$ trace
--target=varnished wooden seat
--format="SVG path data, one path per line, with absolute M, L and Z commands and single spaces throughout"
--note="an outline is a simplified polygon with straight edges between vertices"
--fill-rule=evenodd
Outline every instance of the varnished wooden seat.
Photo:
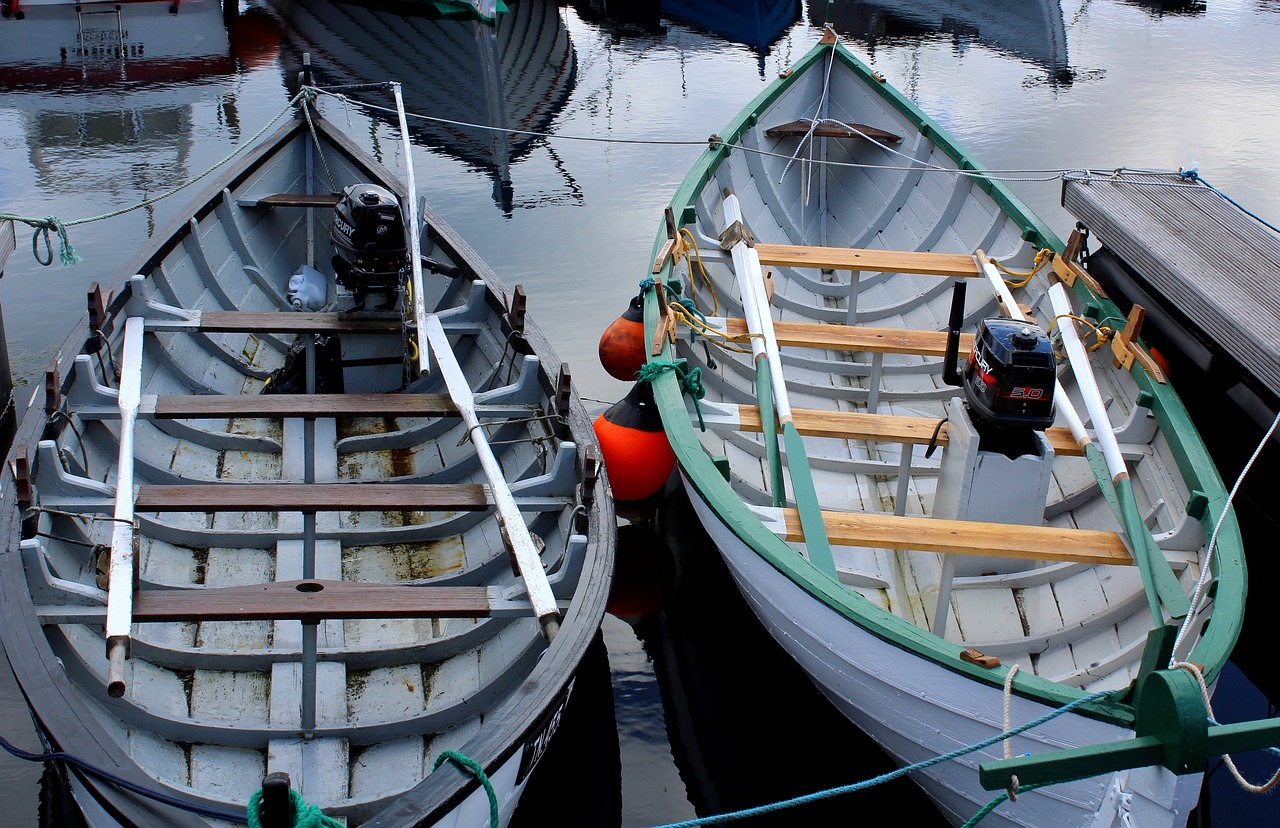
M 337 417 L 408 417 L 460 416 L 456 404 L 445 394 L 275 394 L 142 396 L 137 415 L 141 418 L 163 419 L 314 416 Z
M 270 195 L 255 199 L 250 197 L 243 197 L 237 200 L 237 204 L 242 207 L 295 207 L 318 208 L 330 208 L 336 205 L 341 199 L 341 195 L 329 194 L 282 193 Z
M 329 619 L 486 617 L 493 612 L 489 590 L 483 587 L 414 586 L 311 579 L 215 588 L 140 590 L 134 596 L 133 621 L 138 623 L 169 621 L 199 622 L 221 620 L 297 620 L 313 623 Z
M 953 277 L 976 278 L 983 275 L 972 254 L 956 254 L 857 248 L 824 247 L 800 245 L 757 243 L 754 247 L 762 264 L 767 265 L 818 268 L 874 272 L 907 273 Z
M 482 484 L 408 484 L 361 482 L 353 483 L 220 483 L 139 486 L 133 507 L 138 512 L 294 511 L 388 511 L 445 510 L 474 511 L 490 508 L 494 502 Z
M 826 120 L 813 127 L 810 120 L 801 119 L 768 128 L 765 133 L 770 138 L 807 135 L 811 130 L 814 137 L 865 139 L 870 138 L 883 143 L 901 143 L 902 137 L 884 130 L 864 124 Z
M 774 328 L 779 345 L 857 352 L 899 353 L 940 357 L 945 355 L 948 334 L 944 331 L 926 331 L 833 324 L 774 321 Z M 730 336 L 747 337 L 748 331 L 745 319 L 714 319 L 706 320 L 714 327 L 718 327 Z M 972 347 L 973 335 L 966 333 L 960 336 L 959 351 L 966 354 Z

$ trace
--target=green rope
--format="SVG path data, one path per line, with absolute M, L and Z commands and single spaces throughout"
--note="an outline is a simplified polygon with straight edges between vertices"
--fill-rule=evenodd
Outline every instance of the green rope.
M 497 798 L 491 782 L 481 766 L 474 760 L 459 752 L 451 750 L 444 750 L 435 760 L 433 764 L 433 770 L 437 769 L 446 759 L 450 760 L 469 771 L 481 782 L 488 797 L 490 816 L 490 828 L 497 828 L 500 824 Z
M 74 265 L 82 260 L 72 245 L 67 233 L 69 227 L 113 218 L 140 209 L 148 207 L 179 192 L 203 179 L 255 144 L 260 137 L 274 124 L 300 101 L 309 102 L 317 95 L 314 89 L 305 86 L 287 105 L 264 125 L 256 134 L 246 141 L 242 141 L 236 149 L 205 171 L 168 191 L 134 205 L 99 215 L 64 222 L 56 217 L 34 218 L 0 212 L 0 222 L 7 219 L 23 223 L 35 228 L 32 241 L 32 254 L 42 266 L 51 265 L 53 256 L 49 234 L 51 230 L 58 233 L 60 245 L 59 261 L 62 266 Z M 38 245 L 43 238 L 46 255 L 40 256 Z
M 705 397 L 706 390 L 700 378 L 701 368 L 688 369 L 684 360 L 678 362 L 660 361 L 648 362 L 639 369 L 637 382 L 651 382 L 667 370 L 673 371 L 676 375 L 682 391 L 693 398 L 695 410 L 698 416 L 700 429 L 705 432 L 706 428 L 704 419 L 698 401 Z
M 343 828 L 344 823 L 324 814 L 318 806 L 306 803 L 298 792 L 291 789 L 289 793 L 290 797 L 291 812 L 293 816 L 292 828 Z M 248 828 L 262 828 L 259 814 L 263 793 L 261 788 L 250 797 L 247 808 Z

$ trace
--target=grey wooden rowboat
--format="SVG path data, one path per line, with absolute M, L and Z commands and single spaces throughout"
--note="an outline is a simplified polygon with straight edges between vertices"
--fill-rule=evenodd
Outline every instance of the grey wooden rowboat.
M 182 219 L 145 246 L 105 295 L 91 290 L 88 315 L 70 335 L 26 412 L 2 476 L 0 638 L 49 747 L 103 770 L 69 766 L 77 801 L 91 823 L 168 826 L 243 821 L 247 802 L 271 773 L 284 772 L 302 799 L 351 825 L 486 825 L 507 822 L 569 699 L 583 655 L 598 635 L 612 576 L 616 521 L 597 476 L 595 436 L 566 368 L 525 313 L 525 293 L 505 287 L 461 237 L 415 197 L 412 170 L 402 184 L 315 112 L 285 125 L 234 162 Z M 181 807 L 123 792 L 116 778 L 173 798 Z
M 654 244 L 653 288 L 645 288 L 649 380 L 689 498 L 745 598 L 760 620 L 841 712 L 885 747 L 955 825 L 970 820 L 1007 788 L 1021 794 L 984 817 L 983 826 L 1181 826 L 1195 804 L 1207 756 L 1231 749 L 1209 722 L 1191 661 L 1211 688 L 1241 630 L 1246 578 L 1241 538 L 1223 484 L 1184 408 L 1122 315 L 1093 286 L 1074 254 L 943 130 L 826 32 L 824 39 L 767 88 L 721 131 L 678 188 Z M 1105 346 L 1086 353 L 1065 313 L 1118 332 Z M 785 727 L 788 703 L 759 684 L 775 726 Z M 1059 330 L 1070 358 L 1060 362 L 1049 329 Z M 1001 733 L 1035 723 L 1007 740 Z

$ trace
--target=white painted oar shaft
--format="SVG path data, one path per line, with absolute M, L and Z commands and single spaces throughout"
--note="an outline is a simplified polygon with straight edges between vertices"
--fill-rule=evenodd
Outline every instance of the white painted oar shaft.
M 1058 328 L 1078 385 L 1094 428 L 1101 451 L 1113 478 L 1128 472 L 1086 351 L 1071 320 L 1065 318 Z M 1048 293 L 1055 315 L 1061 317 L 1074 313 L 1062 283 L 1053 283 Z
M 128 653 L 132 622 L 132 600 L 134 588 L 134 504 L 133 489 L 134 455 L 134 429 L 141 397 L 142 358 L 145 321 L 142 317 L 129 317 L 125 323 L 121 361 L 122 368 L 118 396 L 120 415 L 119 440 L 112 538 L 108 575 L 109 579 L 106 623 L 105 627 L 108 662 L 108 693 L 114 697 L 121 697 L 125 690 L 124 663 Z
M 391 83 L 396 106 L 406 167 L 407 213 L 406 219 L 409 238 L 412 299 L 412 311 L 418 335 L 418 366 L 420 373 L 426 374 L 430 368 L 429 350 L 423 341 L 421 333 L 424 329 L 427 317 L 421 263 L 421 246 L 415 175 L 405 109 L 403 103 L 400 82 Z
M 488 481 L 495 503 L 502 533 L 511 547 L 535 613 L 547 638 L 552 640 L 559 625 L 558 607 L 539 554 L 507 483 L 503 471 L 488 442 L 476 413 L 473 392 L 455 356 L 439 318 L 433 314 L 427 317 L 423 330 L 428 344 L 434 351 L 450 397 L 459 410 Z
M 784 373 L 765 288 L 763 272 L 758 253 L 741 240 L 733 245 L 731 251 L 749 330 L 753 335 L 753 354 L 758 340 L 770 365 L 770 375 L 779 422 L 784 423 L 792 420 Z M 729 226 L 742 221 L 741 207 L 736 196 L 729 192 L 724 199 L 725 220 Z
M 1017 303 L 1005 281 L 985 254 L 980 251 L 975 258 L 983 272 L 1013 319 L 1020 321 L 1029 321 Z M 1059 382 L 1055 381 L 1054 405 L 1058 413 L 1062 415 L 1078 444 L 1083 446 L 1093 441 L 1078 413 Z

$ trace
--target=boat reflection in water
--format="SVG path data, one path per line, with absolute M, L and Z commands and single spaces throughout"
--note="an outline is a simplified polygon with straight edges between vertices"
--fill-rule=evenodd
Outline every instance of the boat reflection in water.
M 310 53 L 319 85 L 361 83 L 372 77 L 397 77 L 442 80 L 405 84 L 403 92 L 408 112 L 429 117 L 410 119 L 412 141 L 453 157 L 486 174 L 492 181 L 494 202 L 509 216 L 516 203 L 511 167 L 541 146 L 559 161 L 538 133 L 548 133 L 572 92 L 576 77 L 576 55 L 557 5 L 549 0 L 518 0 L 491 25 L 474 19 L 445 19 L 424 15 L 404 15 L 356 4 L 326 0 L 269 0 L 271 9 L 279 16 L 290 49 L 285 56 L 286 81 L 294 86 L 301 53 Z M 581 201 L 581 190 L 564 171 L 565 192 L 537 198 L 542 206 L 560 200 Z
M 866 44 L 873 50 L 877 42 L 900 38 L 918 41 L 933 38 L 952 38 L 958 50 L 976 44 L 1034 65 L 1043 70 L 1046 81 L 1055 86 L 1069 86 L 1075 77 L 1068 60 L 1066 30 L 1060 0 L 855 0 L 807 0 L 808 18 L 817 25 L 828 23 L 837 31 Z

